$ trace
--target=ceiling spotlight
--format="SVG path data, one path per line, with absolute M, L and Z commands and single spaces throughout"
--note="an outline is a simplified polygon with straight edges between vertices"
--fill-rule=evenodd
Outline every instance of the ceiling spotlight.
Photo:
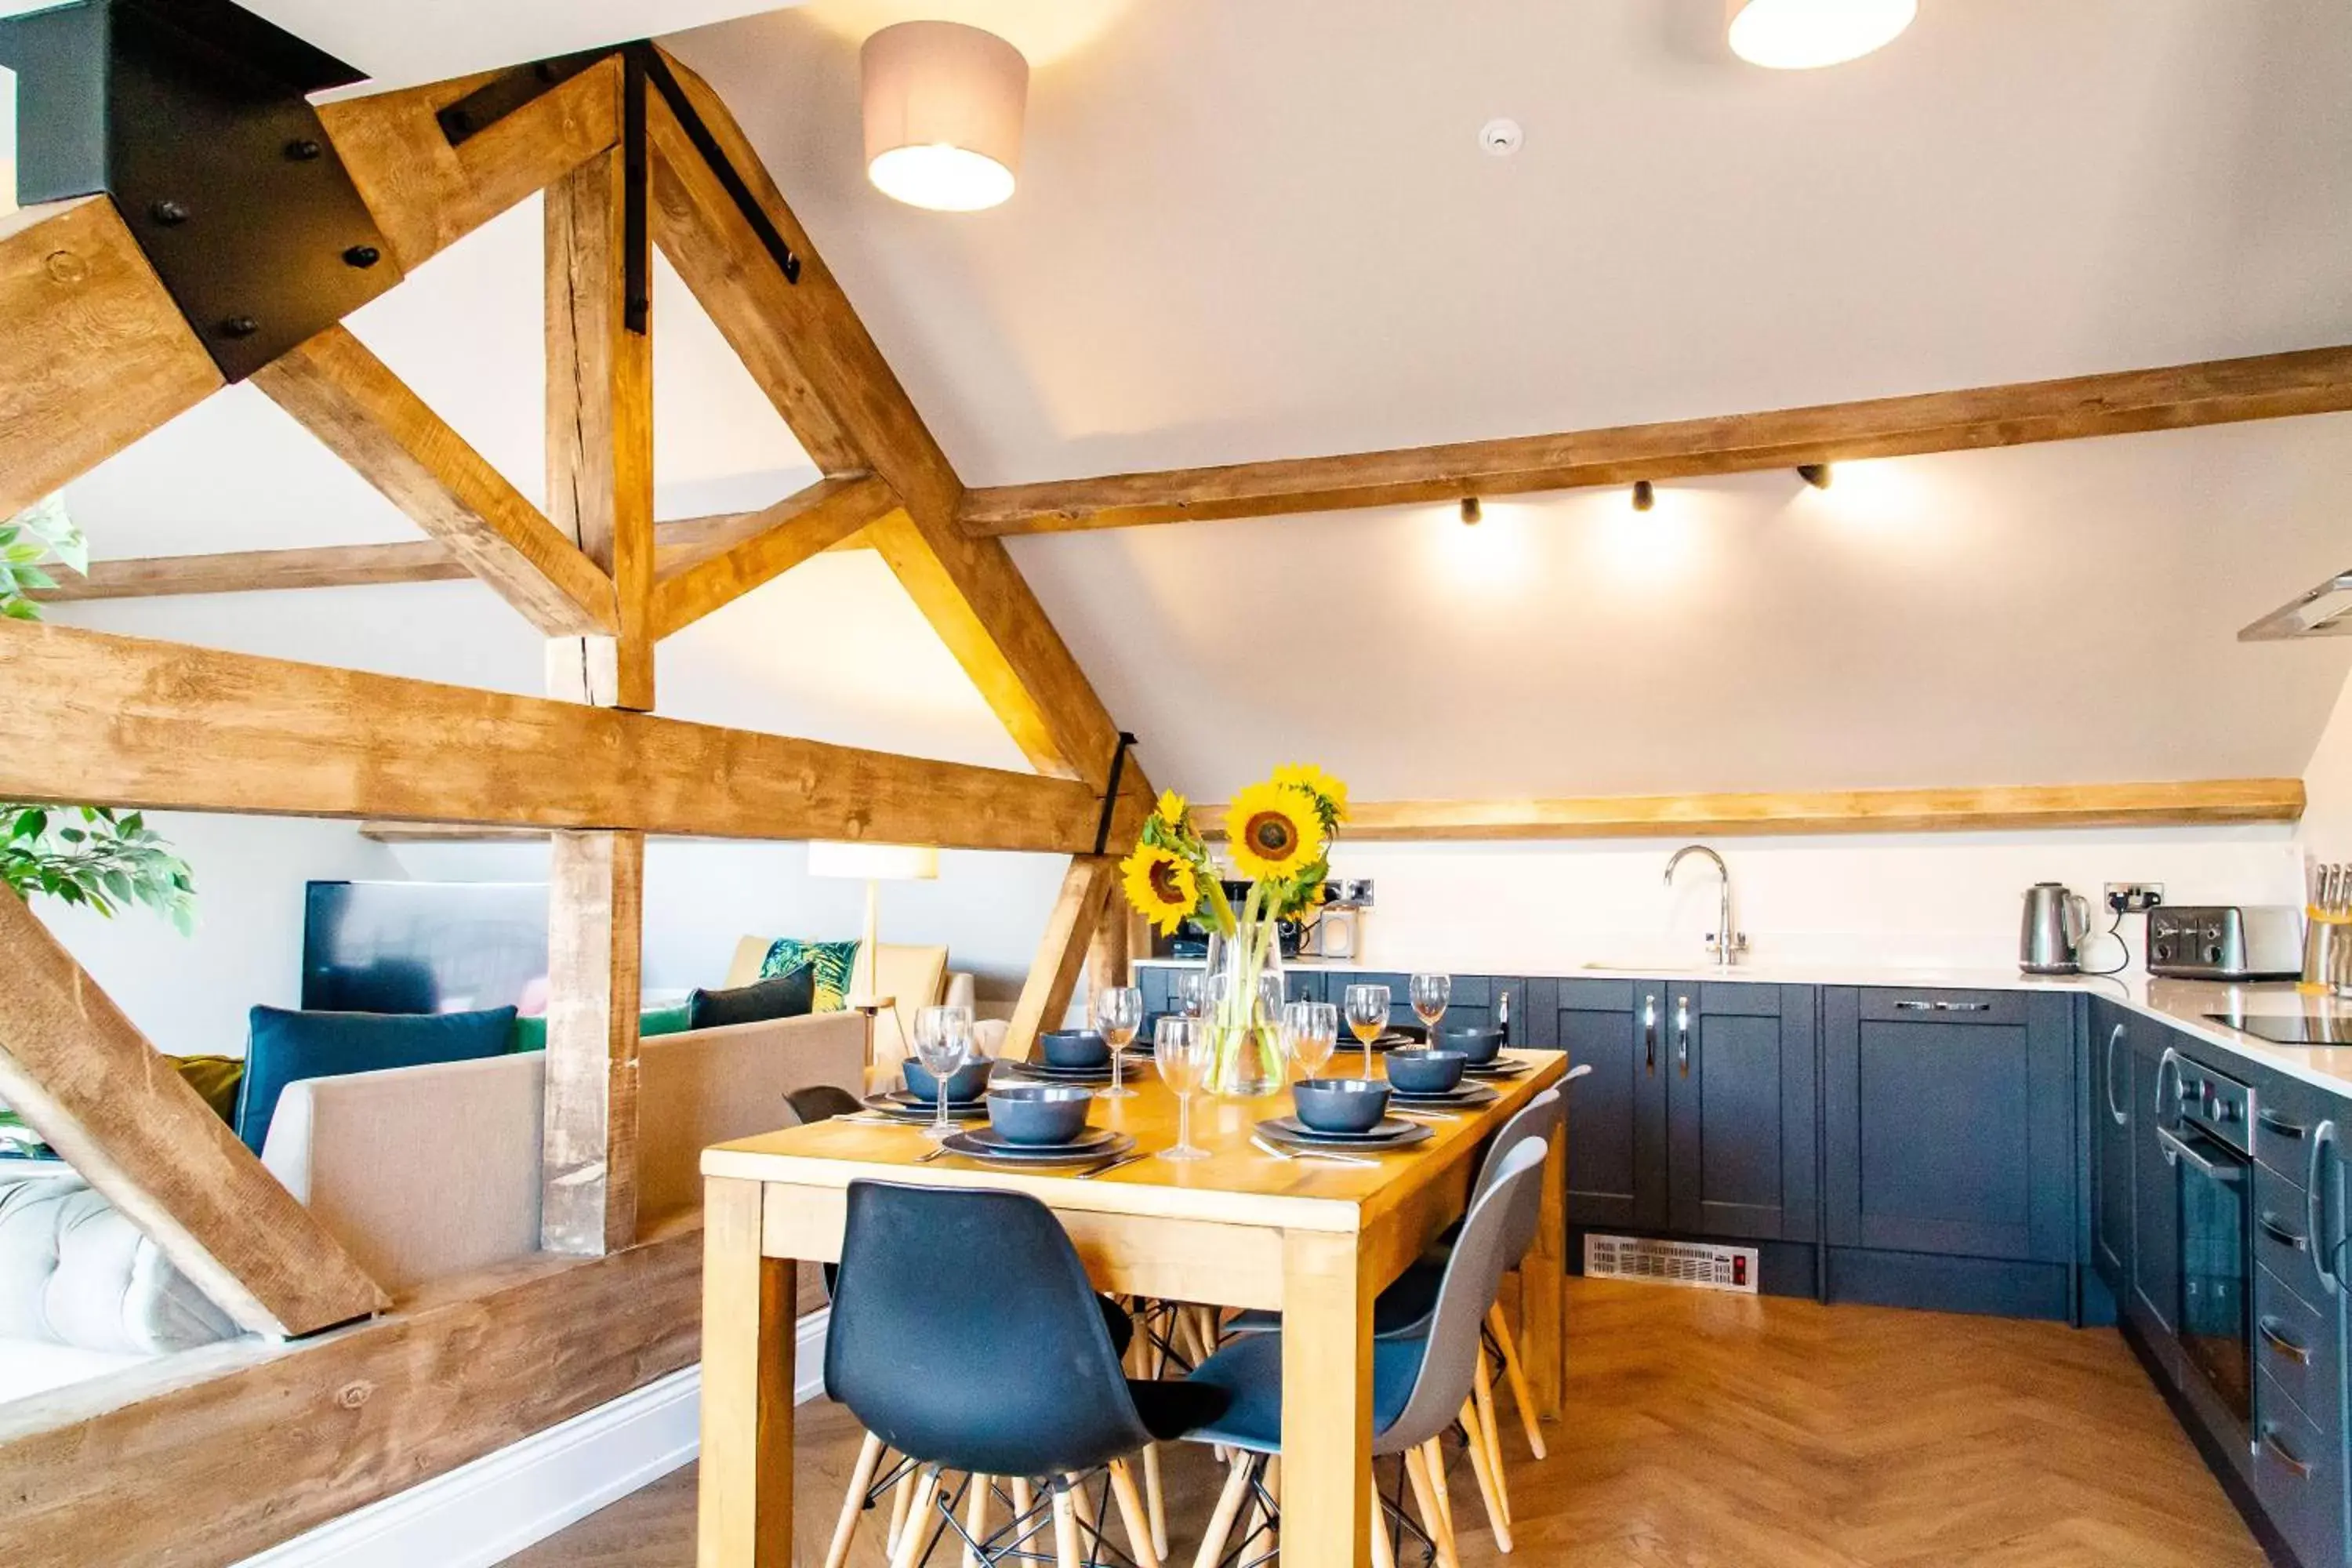
M 1800 464 L 1795 471 L 1806 483 L 1814 489 L 1825 490 L 1832 487 L 1832 468 L 1828 463 Z
M 1917 0 L 1727 0 L 1729 46 L 1735 54 L 1752 64 L 1777 69 L 1811 68 L 1843 63 L 1875 51 L 1896 38 L 1915 20 Z
M 1460 519 L 1465 525 L 1475 526 L 1481 521 L 1483 513 L 1480 499 L 1475 496 L 1464 497 L 1460 503 Z
M 1637 480 L 1633 485 L 1632 499 L 1633 509 L 1638 512 L 1649 512 L 1654 505 L 1654 489 L 1652 481 L 1645 479 Z
M 861 50 L 864 141 L 870 181 L 883 193 L 908 205 L 937 210 L 974 211 L 1002 204 L 1013 195 L 1021 146 L 1029 70 L 1026 60 L 1012 45 L 992 34 L 957 23 L 926 20 L 897 24 L 871 35 Z

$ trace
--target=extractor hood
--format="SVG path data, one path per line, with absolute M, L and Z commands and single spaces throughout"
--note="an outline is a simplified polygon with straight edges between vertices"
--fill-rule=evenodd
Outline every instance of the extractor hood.
M 2293 601 L 2241 629 L 2236 639 L 2242 642 L 2285 640 L 2308 637 L 2352 636 L 2352 570 L 2326 580 Z

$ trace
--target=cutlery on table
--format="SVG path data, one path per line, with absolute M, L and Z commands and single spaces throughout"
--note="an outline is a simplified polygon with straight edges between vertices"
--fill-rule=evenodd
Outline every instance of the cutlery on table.
M 942 1144 L 918 1157 L 914 1163 L 927 1163 L 956 1152 L 946 1145 Z
M 1138 1149 L 1087 1168 L 1076 1173 L 1076 1179 L 1085 1180 L 1096 1177 L 1147 1158 L 1147 1152 Z
M 1402 1119 L 1422 1121 L 1457 1121 L 1464 1118 L 1458 1113 L 1391 1107 L 1387 1114 Z
M 1377 1167 L 1380 1162 L 1376 1159 L 1306 1150 L 1291 1151 L 1281 1149 L 1259 1136 L 1252 1136 L 1251 1143 L 1269 1155 L 1285 1161 L 1315 1160 L 1350 1165 Z

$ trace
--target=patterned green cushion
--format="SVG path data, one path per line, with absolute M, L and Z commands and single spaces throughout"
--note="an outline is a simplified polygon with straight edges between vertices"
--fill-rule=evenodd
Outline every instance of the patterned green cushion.
M 784 937 L 772 942 L 761 967 L 761 979 L 785 975 L 804 965 L 813 967 L 814 976 L 814 1012 L 824 1013 L 843 1010 L 852 984 L 859 942 L 806 942 Z
M 0 1107 L 0 1158 L 28 1158 L 46 1159 L 54 1157 L 51 1150 L 16 1112 Z

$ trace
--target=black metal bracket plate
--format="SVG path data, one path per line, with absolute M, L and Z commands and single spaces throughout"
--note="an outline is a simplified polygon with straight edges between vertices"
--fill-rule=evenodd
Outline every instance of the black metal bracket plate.
M 240 381 L 398 281 L 399 268 L 304 93 L 359 79 L 359 72 L 224 0 L 84 0 L 80 3 L 0 22 L 0 60 L 19 73 L 20 200 L 27 205 L 100 193 L 110 195 L 152 266 L 226 378 Z
M 1106 853 L 1119 796 L 1126 758 L 1130 749 L 1137 745 L 1137 736 L 1121 731 L 1109 771 L 1099 818 L 1094 855 L 1100 856 Z

